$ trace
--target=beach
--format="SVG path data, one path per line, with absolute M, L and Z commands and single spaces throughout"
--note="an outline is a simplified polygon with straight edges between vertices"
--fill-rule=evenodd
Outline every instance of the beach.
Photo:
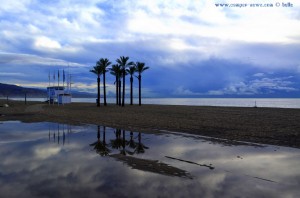
M 50 105 L 46 103 L 36 102 L 27 102 L 27 104 L 21 101 L 8 101 L 9 108 L 3 106 L 8 102 L 5 100 L 0 100 L 0 121 L 18 120 L 25 122 L 55 122 L 81 125 L 86 124 L 103 125 L 109 127 L 124 129 L 130 131 L 155 133 L 165 131 L 178 132 L 231 140 L 291 147 L 300 148 L 300 109 L 238 107 L 221 107 L 199 106 L 153 105 L 137 105 L 121 107 L 111 104 L 104 106 L 96 107 L 96 104 L 90 103 L 75 103 L 63 105 Z

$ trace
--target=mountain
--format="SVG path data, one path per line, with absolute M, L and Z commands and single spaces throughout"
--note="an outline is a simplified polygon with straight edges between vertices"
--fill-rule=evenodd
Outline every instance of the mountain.
M 26 92 L 27 97 L 36 98 L 46 98 L 47 96 L 47 91 L 46 89 L 28 88 L 23 87 L 14 85 L 0 83 L 0 97 L 7 97 L 5 96 L 14 97 L 24 97 Z M 87 98 L 91 97 L 95 98 L 97 96 L 94 94 L 84 92 L 72 91 L 72 96 L 74 97 L 83 98 Z
M 47 97 L 46 89 L 45 91 L 40 89 L 29 88 L 25 88 L 20 86 L 13 85 L 0 83 L 0 97 L 7 97 L 5 96 L 14 97 L 24 97 L 24 96 L 26 92 L 27 97 Z

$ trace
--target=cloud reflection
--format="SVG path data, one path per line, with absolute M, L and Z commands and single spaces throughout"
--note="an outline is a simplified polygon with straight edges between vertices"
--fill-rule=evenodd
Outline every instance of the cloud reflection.
M 3 133 L 4 129 L 16 132 L 18 141 L 0 144 L 0 173 L 1 197 L 83 197 L 87 196 L 92 197 L 154 197 L 163 196 L 186 197 L 244 197 L 296 197 L 300 195 L 298 187 L 300 182 L 299 167 L 299 149 L 269 146 L 257 147 L 250 145 L 238 145 L 232 146 L 216 143 L 212 144 L 212 139 L 193 138 L 193 136 L 185 136 L 179 133 L 175 134 L 164 133 L 160 134 L 148 134 L 121 130 L 121 136 L 116 137 L 116 129 L 100 127 L 98 132 L 98 126 L 71 126 L 71 132 L 60 126 L 58 131 L 57 123 L 34 123 L 28 124 L 17 122 L 13 124 L 5 121 L 0 127 L 0 137 L 3 142 L 12 138 L 7 131 Z M 151 161 L 155 161 L 155 165 L 187 171 L 193 176 L 192 180 L 179 177 L 170 177 L 166 174 L 160 174 L 142 169 L 133 169 L 134 163 L 144 162 L 149 167 Z M 100 143 L 104 141 L 109 151 L 109 155 L 99 155 L 90 144 L 98 141 L 98 136 Z M 165 156 L 171 156 L 200 164 L 211 164 L 216 168 L 212 170 L 190 163 L 166 158 Z M 143 152 L 134 152 L 139 142 L 148 147 Z M 117 138 L 121 139 L 119 147 L 113 147 L 112 141 Z M 254 177 L 273 179 L 278 183 L 258 179 Z M 65 143 L 63 143 L 63 133 L 65 133 Z M 56 134 L 54 142 L 53 134 Z M 133 160 L 129 163 L 124 161 Z

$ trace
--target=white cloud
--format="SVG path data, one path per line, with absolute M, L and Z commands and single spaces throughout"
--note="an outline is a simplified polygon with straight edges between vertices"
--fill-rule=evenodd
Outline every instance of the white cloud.
M 262 73 L 257 73 L 252 76 L 256 77 L 262 77 L 266 74 Z
M 63 60 L 34 55 L 28 54 L 10 53 L 6 53 L 0 52 L 0 65 L 6 66 L 13 65 L 23 65 L 21 66 L 27 65 L 31 65 L 50 66 L 58 66 L 56 65 L 65 66 L 79 67 L 84 66 L 84 65 L 72 62 L 67 62 Z
M 192 91 L 188 89 L 183 87 L 184 86 L 180 86 L 178 87 L 177 87 L 175 91 L 173 93 L 174 95 L 185 96 L 197 96 L 202 95 L 204 94 L 193 92 Z
M 267 69 L 271 72 L 276 70 L 298 72 L 300 60 L 296 52 L 299 51 L 300 36 L 299 5 L 296 0 L 290 0 L 294 4 L 294 8 L 216 8 L 215 1 L 207 0 L 152 0 L 134 1 L 130 0 L 118 1 L 93 0 L 89 1 L 39 1 L 21 0 L 2 2 L 0 12 L 3 16 L 0 23 L 0 63 L 2 67 L 0 72 L 13 73 L 19 73 L 14 71 L 7 71 L 4 67 L 29 65 L 54 66 L 61 65 L 65 66 L 70 65 L 81 67 L 94 64 L 99 57 L 107 57 L 112 60 L 121 55 L 127 55 L 137 60 L 142 60 L 154 68 L 162 67 L 177 71 L 182 67 L 197 67 L 205 61 L 216 58 L 222 60 L 239 64 L 243 67 L 249 67 Z M 241 80 L 230 80 L 227 89 L 211 91 L 210 94 L 219 94 L 223 92 L 240 92 L 251 93 L 258 90 L 254 82 L 248 83 Z M 176 91 L 181 94 L 198 94 L 191 91 L 188 85 L 184 84 L 186 86 Z M 261 71 L 257 70 L 254 77 L 264 77 Z M 78 83 L 87 84 L 91 81 L 81 78 Z M 81 90 L 88 90 L 88 87 L 81 86 Z M 264 82 L 266 87 L 270 88 L 271 84 Z M 237 75 L 233 75 L 227 79 L 234 79 Z M 86 71 L 83 67 L 78 74 Z M 256 0 L 246 0 L 247 4 Z M 229 3 L 240 1 L 225 1 Z M 280 86 L 284 89 L 290 86 Z
M 38 49 L 48 49 L 46 50 L 60 49 L 61 47 L 60 43 L 56 41 L 51 39 L 44 36 L 40 37 L 37 37 L 35 40 L 34 46 Z
M 210 95 L 224 95 L 228 94 L 241 95 L 251 95 L 258 94 L 273 93 L 274 91 L 278 91 L 293 92 L 298 91 L 298 89 L 293 87 L 293 82 L 288 79 L 294 78 L 291 75 L 287 77 L 273 78 L 269 78 L 265 77 L 261 79 L 257 79 L 247 82 L 242 82 L 232 83 L 220 90 L 212 90 L 207 93 Z

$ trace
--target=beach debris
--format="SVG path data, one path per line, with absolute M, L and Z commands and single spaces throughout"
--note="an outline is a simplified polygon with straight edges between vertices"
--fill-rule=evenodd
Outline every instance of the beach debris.
M 214 167 L 210 164 L 211 165 L 201 164 L 194 162 L 186 160 L 176 158 L 168 156 L 164 156 L 167 158 L 180 161 L 188 163 L 193 164 L 200 166 L 206 167 L 210 169 L 211 170 L 212 170 L 216 167 Z

